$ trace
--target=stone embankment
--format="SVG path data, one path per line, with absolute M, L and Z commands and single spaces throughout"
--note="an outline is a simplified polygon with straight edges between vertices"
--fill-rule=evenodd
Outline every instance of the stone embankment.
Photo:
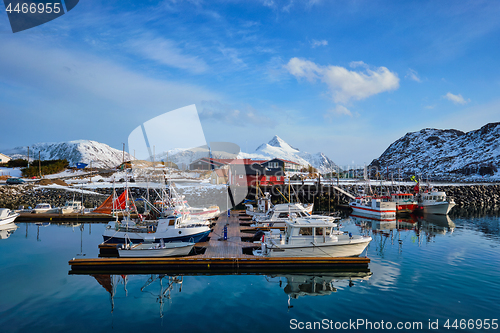
M 30 184 L 24 185 L 0 186 L 0 208 L 18 209 L 21 205 L 25 208 L 34 207 L 39 203 L 49 203 L 53 207 L 60 207 L 70 200 L 83 201 L 85 208 L 93 208 L 99 206 L 112 192 L 113 188 L 98 188 L 90 190 L 90 194 L 88 190 L 81 191 L 74 187 L 70 190 L 63 188 L 52 188 L 40 187 Z M 226 190 L 217 188 L 205 188 L 201 191 L 192 190 L 185 193 L 183 189 L 178 189 L 179 194 L 186 194 L 186 198 L 191 206 L 206 206 L 220 203 L 214 201 L 215 198 L 223 198 L 226 202 Z M 143 197 L 147 199 L 147 189 L 130 187 L 129 192 L 133 200 Z M 150 189 L 150 199 L 153 201 L 157 200 L 160 191 Z M 118 196 L 122 193 L 124 189 L 117 187 L 116 191 Z M 138 208 L 143 206 L 143 201 L 135 201 Z
M 448 197 L 453 198 L 458 207 L 492 207 L 500 205 L 500 185 L 450 185 L 448 186 L 436 186 L 435 188 L 440 191 L 444 191 Z M 342 188 L 350 193 L 356 193 L 355 191 L 357 190 L 355 186 L 347 186 Z M 347 204 L 350 199 L 341 193 L 340 198 L 340 203 Z M 380 187 L 372 187 L 373 191 L 380 193 Z M 383 192 L 388 191 L 384 187 Z
M 500 184 L 486 185 L 466 185 L 456 184 L 458 185 L 435 186 L 436 190 L 444 191 L 451 198 L 453 198 L 458 207 L 491 207 L 500 206 Z M 346 195 L 330 188 L 329 186 L 322 186 L 320 192 L 317 186 L 302 186 L 297 191 L 299 201 L 306 202 L 314 202 L 316 209 L 322 211 L 330 207 L 337 205 L 347 205 L 352 199 Z M 361 188 L 356 185 L 341 185 L 340 188 L 349 193 L 355 196 L 362 195 Z M 372 193 L 384 194 L 393 191 L 397 191 L 397 188 L 391 189 L 385 186 L 381 188 L 380 186 L 371 186 Z M 280 194 L 270 191 L 273 195 L 273 201 L 278 200 L 284 201 L 280 198 Z M 412 187 L 405 189 L 401 189 L 402 192 L 411 191 Z

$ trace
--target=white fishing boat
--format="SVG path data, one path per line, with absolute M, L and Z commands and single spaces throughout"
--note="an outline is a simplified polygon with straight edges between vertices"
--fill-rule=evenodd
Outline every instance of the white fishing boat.
M 428 214 L 432 214 L 447 215 L 452 208 L 456 205 L 452 198 L 447 198 L 445 191 L 437 191 L 435 188 L 430 190 L 419 193 L 418 198 L 419 205 L 423 210 L 424 213 Z
M 158 243 L 146 243 L 134 244 L 126 243 L 122 245 L 122 247 L 118 248 L 119 257 L 163 257 L 184 256 L 188 255 L 191 251 L 195 244 L 194 242 L 173 242 L 167 243 L 162 242 Z
M 128 216 L 121 221 L 110 221 L 106 227 L 103 234 L 104 242 L 113 243 L 125 243 L 129 240 L 134 243 L 154 242 L 158 243 L 162 241 L 166 243 L 171 242 L 192 242 L 194 243 L 206 241 L 211 230 L 207 225 L 195 224 L 186 224 L 182 223 L 183 219 L 182 214 L 177 214 L 146 223 L 132 220 Z
M 337 224 L 332 222 L 307 218 L 297 218 L 292 220 L 288 220 L 284 236 L 276 230 L 265 233 L 261 242 L 261 250 L 254 250 L 254 255 L 270 257 L 342 257 L 359 256 L 365 249 L 372 239 L 371 237 L 367 236 L 354 235 L 337 230 Z
M 40 203 L 35 206 L 35 207 L 31 212 L 32 214 L 47 213 L 53 213 L 55 214 L 60 212 L 60 209 L 58 208 L 53 208 L 50 204 L 46 203 Z
M 317 215 L 312 215 L 302 204 L 298 203 L 288 203 L 286 204 L 277 204 L 270 210 L 266 216 L 262 217 L 254 217 L 255 224 L 254 222 L 253 227 L 285 227 L 287 222 L 290 218 L 299 217 L 306 217 L 310 219 L 315 219 L 332 222 L 341 218 L 336 217 Z
M 8 224 L 14 222 L 14 220 L 21 214 L 11 211 L 10 209 L 4 208 L 0 208 L 0 225 Z
M 265 192 L 263 197 L 258 198 L 256 204 L 257 202 L 257 206 L 255 207 L 251 204 L 245 204 L 246 210 L 246 214 L 253 217 L 263 217 L 267 215 L 269 211 L 273 206 L 271 202 L 271 197 L 269 192 Z
M 385 219 L 392 219 L 396 217 L 396 203 L 390 201 L 389 197 L 383 197 L 364 196 L 360 197 L 357 197 L 352 201 L 349 204 L 355 214 L 361 214 L 365 216 L 374 216 L 378 218 Z
M 84 208 L 81 203 L 82 202 L 73 200 L 71 201 L 66 201 L 65 205 L 63 207 L 62 206 L 60 210 L 62 214 L 67 214 L 83 212 Z

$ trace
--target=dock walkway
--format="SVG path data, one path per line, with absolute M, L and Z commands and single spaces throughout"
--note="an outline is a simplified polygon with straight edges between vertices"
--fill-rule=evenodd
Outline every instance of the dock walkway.
M 71 269 L 70 274 L 81 274 L 109 272 L 145 272 L 160 271 L 164 273 L 197 273 L 206 274 L 223 272 L 232 274 L 249 273 L 258 273 L 288 271 L 298 272 L 303 271 L 361 270 L 367 269 L 370 259 L 359 257 L 294 257 L 290 258 L 268 257 L 261 257 L 244 254 L 242 249 L 256 245 L 252 243 L 242 241 L 242 237 L 248 237 L 248 234 L 241 233 L 246 227 L 240 227 L 240 216 L 245 212 L 237 211 L 232 213 L 230 217 L 220 216 L 212 231 L 208 242 L 197 243 L 197 247 L 206 247 L 206 253 L 185 257 L 149 258 L 111 258 L 77 259 L 70 260 Z M 227 240 L 223 240 L 225 224 L 227 227 Z

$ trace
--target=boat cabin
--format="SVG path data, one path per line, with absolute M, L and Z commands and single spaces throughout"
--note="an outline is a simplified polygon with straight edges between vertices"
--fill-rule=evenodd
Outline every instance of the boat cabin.
M 311 242 L 318 243 L 326 243 L 339 241 L 337 235 L 343 232 L 337 231 L 338 224 L 323 220 L 303 218 L 297 218 L 297 219 L 286 221 L 285 244 L 299 244 L 310 245 Z

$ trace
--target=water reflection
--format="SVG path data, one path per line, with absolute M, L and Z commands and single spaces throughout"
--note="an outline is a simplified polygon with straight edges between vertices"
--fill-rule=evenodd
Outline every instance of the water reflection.
M 446 215 L 425 214 L 422 216 L 417 216 L 411 215 L 403 218 L 385 219 L 380 219 L 359 215 L 350 215 L 350 218 L 362 231 L 371 235 L 373 239 L 372 245 L 375 243 L 378 254 L 383 254 L 388 243 L 392 245 L 398 244 L 401 253 L 403 244 L 407 240 L 420 245 L 424 242 L 429 242 L 433 241 L 435 237 L 453 233 L 456 226 L 450 217 Z
M 365 271 L 361 272 L 346 272 L 324 273 L 298 274 L 288 273 L 290 274 L 272 275 L 266 275 L 267 282 L 275 282 L 278 280 L 279 285 L 288 296 L 288 308 L 293 307 L 290 300 L 306 296 L 322 296 L 329 295 L 336 292 L 340 289 L 354 287 L 356 281 L 368 280 L 372 274 L 370 271 Z
M 129 292 L 127 286 L 130 276 L 134 278 L 138 278 L 145 281 L 143 285 L 140 289 L 140 292 L 152 297 L 155 301 L 159 303 L 159 317 L 163 319 L 163 311 L 165 302 L 171 300 L 172 292 L 176 291 L 180 293 L 182 290 L 183 276 L 171 276 L 163 274 L 137 275 L 130 275 L 92 274 L 91 276 L 95 278 L 98 283 L 110 294 L 111 313 L 113 313 L 115 305 L 115 298 L 117 294 L 118 287 L 122 286 L 126 298 Z
M 14 222 L 11 222 L 11 223 L 0 225 L 0 239 L 6 239 L 10 237 L 15 231 L 18 227 Z

